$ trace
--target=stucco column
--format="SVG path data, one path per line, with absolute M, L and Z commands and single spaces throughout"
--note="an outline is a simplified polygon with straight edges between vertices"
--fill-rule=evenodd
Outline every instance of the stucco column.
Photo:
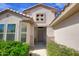
M 34 48 L 34 25 L 29 23 L 27 23 L 27 37 L 26 41 L 30 46 L 30 47 Z
M 47 42 L 51 40 L 54 41 L 55 40 L 54 33 L 54 29 L 50 26 L 48 26 L 47 29 Z

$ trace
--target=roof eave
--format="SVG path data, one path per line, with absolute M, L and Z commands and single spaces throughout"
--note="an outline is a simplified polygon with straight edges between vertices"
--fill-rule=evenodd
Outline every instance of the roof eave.
M 47 6 L 42 4 L 37 4 L 32 7 L 24 10 L 23 13 L 26 13 L 24 14 L 29 13 L 31 12 L 29 11 L 39 6 L 47 7 L 47 9 L 51 10 L 51 11 L 56 13 L 57 11 L 57 9 L 52 7 Z
M 9 9 L 6 9 L 0 12 L 0 15 L 4 14 L 8 12 L 9 13 L 16 14 L 16 15 L 21 17 L 22 18 L 23 16 L 23 20 L 21 21 L 27 22 L 25 21 L 32 23 L 34 23 L 33 19 L 32 21 L 33 18 L 23 13 L 20 13 L 14 10 L 7 8 Z
M 71 16 L 79 10 L 79 4 L 74 4 L 70 5 L 70 6 L 66 8 L 67 9 L 63 11 L 60 16 L 57 17 L 50 25 L 50 26 L 54 26 L 61 22 L 62 21 L 66 19 Z M 71 12 L 71 10 L 72 10 L 72 11 Z

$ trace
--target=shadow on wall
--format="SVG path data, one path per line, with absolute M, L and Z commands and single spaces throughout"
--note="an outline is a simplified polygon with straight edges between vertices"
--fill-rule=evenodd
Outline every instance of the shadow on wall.
M 64 20 L 58 24 L 54 27 L 53 27 L 55 30 L 60 29 L 66 27 L 72 26 L 78 24 L 79 24 L 79 12 L 69 18 L 65 20 Z

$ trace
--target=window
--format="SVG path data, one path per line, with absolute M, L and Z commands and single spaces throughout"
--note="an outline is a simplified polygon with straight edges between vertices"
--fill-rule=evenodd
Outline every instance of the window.
M 36 20 L 39 21 L 38 17 Z
M 21 33 L 21 42 L 26 42 L 26 34 Z
M 15 31 L 16 25 L 14 24 L 8 24 L 7 27 L 7 35 L 6 40 L 14 40 L 15 38 Z
M 39 14 L 37 14 L 37 17 L 39 17 Z
M 9 33 L 15 32 L 15 24 L 8 24 L 7 32 L 11 32 Z
M 14 41 L 15 37 L 15 34 L 7 34 L 7 36 L 6 40 L 8 40 L 11 41 L 9 40 Z
M 26 42 L 26 39 L 27 27 L 25 23 L 22 23 L 21 26 L 21 42 Z
M 36 21 L 39 22 L 44 22 L 45 20 L 45 14 L 39 14 L 41 13 L 37 14 L 36 15 Z
M 41 17 L 43 17 L 43 14 L 41 14 Z
M 27 31 L 26 26 L 27 25 L 23 25 L 21 29 L 22 30 L 20 31 L 25 33 Z
M 41 18 L 41 21 L 43 21 L 43 18 Z
M 4 39 L 3 38 L 4 32 L 4 24 L 0 24 L 0 40 Z

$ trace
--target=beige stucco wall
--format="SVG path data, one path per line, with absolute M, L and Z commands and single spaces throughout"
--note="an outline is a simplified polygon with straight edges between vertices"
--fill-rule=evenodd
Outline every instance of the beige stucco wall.
M 31 15 L 29 16 L 33 17 L 33 19 L 36 23 L 38 26 L 48 26 L 55 17 L 55 14 L 52 12 L 50 12 L 52 11 L 41 7 L 39 7 L 31 11 L 28 15 Z M 44 22 L 37 22 L 36 19 L 36 14 L 38 14 L 39 13 L 44 13 L 46 17 L 45 16 L 46 21 Z
M 77 13 L 66 20 L 63 21 L 59 24 L 54 27 L 54 34 L 55 40 L 56 42 L 67 46 L 73 48 L 77 50 L 79 50 L 79 12 Z
M 54 12 L 50 12 L 52 11 L 47 9 L 40 7 L 37 8 L 32 10 L 28 15 L 31 15 L 29 16 L 33 17 L 34 22 L 37 24 L 37 27 L 46 27 L 46 33 L 47 39 L 54 37 L 53 36 L 53 31 L 52 27 L 49 26 L 49 25 L 51 22 L 55 17 L 55 13 Z M 37 22 L 36 19 L 36 14 L 38 14 L 39 13 L 44 13 L 46 17 L 45 18 L 45 22 Z M 37 34 L 35 32 L 36 36 L 35 38 L 37 38 Z

